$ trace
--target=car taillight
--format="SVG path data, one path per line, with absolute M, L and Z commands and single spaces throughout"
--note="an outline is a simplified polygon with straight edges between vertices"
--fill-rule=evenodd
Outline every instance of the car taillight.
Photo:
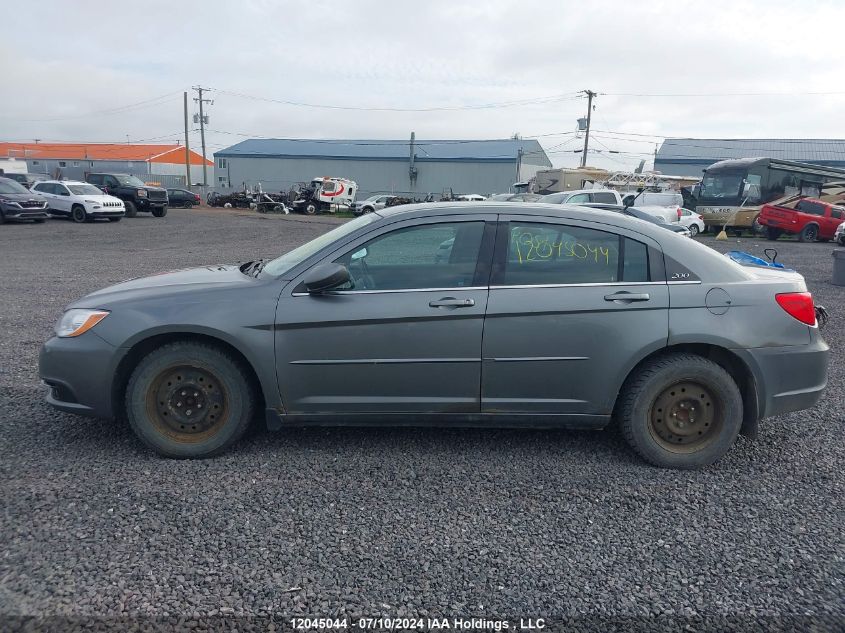
M 776 301 L 789 315 L 805 324 L 812 326 L 816 325 L 816 318 L 814 302 L 811 293 L 807 292 L 798 292 L 794 293 L 782 293 L 776 294 Z
M 677 209 L 677 216 L 678 220 L 680 220 L 682 216 L 682 210 L 679 206 Z

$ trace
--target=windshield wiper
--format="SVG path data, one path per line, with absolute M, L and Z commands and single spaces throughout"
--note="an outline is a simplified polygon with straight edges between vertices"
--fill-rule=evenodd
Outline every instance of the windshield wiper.
M 249 275 L 257 277 L 260 272 L 263 268 L 266 262 L 263 258 L 258 260 L 255 260 L 242 265 L 240 269 L 243 274 Z

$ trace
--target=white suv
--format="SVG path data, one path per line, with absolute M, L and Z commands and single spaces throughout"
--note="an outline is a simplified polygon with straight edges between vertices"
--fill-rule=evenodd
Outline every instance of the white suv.
M 842 222 L 837 228 L 834 235 L 834 241 L 840 245 L 845 247 L 845 222 Z
M 104 193 L 98 188 L 88 183 L 76 181 L 67 181 L 50 180 L 36 182 L 31 189 L 42 194 L 48 203 L 50 214 L 70 217 L 75 222 L 83 222 L 103 218 L 113 222 L 119 221 L 125 215 L 125 209 L 123 201 L 116 197 Z

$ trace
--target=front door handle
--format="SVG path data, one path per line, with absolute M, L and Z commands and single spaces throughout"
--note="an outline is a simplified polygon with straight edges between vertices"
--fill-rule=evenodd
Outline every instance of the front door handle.
M 623 291 L 612 294 L 603 296 L 605 301 L 611 301 L 625 304 L 635 302 L 649 301 L 650 297 L 649 293 L 632 293 Z
M 429 306 L 433 308 L 456 308 L 473 307 L 476 302 L 472 299 L 459 299 L 452 297 L 446 297 L 439 300 L 436 300 L 429 302 Z

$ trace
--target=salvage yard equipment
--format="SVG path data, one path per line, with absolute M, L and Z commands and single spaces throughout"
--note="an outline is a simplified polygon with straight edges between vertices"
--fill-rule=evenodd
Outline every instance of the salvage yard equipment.
M 358 187 L 355 182 L 347 179 L 335 177 L 318 177 L 313 179 L 309 185 L 296 187 L 292 192 L 296 192 L 290 204 L 294 211 L 311 215 L 322 212 L 335 212 L 341 207 L 351 207 Z

